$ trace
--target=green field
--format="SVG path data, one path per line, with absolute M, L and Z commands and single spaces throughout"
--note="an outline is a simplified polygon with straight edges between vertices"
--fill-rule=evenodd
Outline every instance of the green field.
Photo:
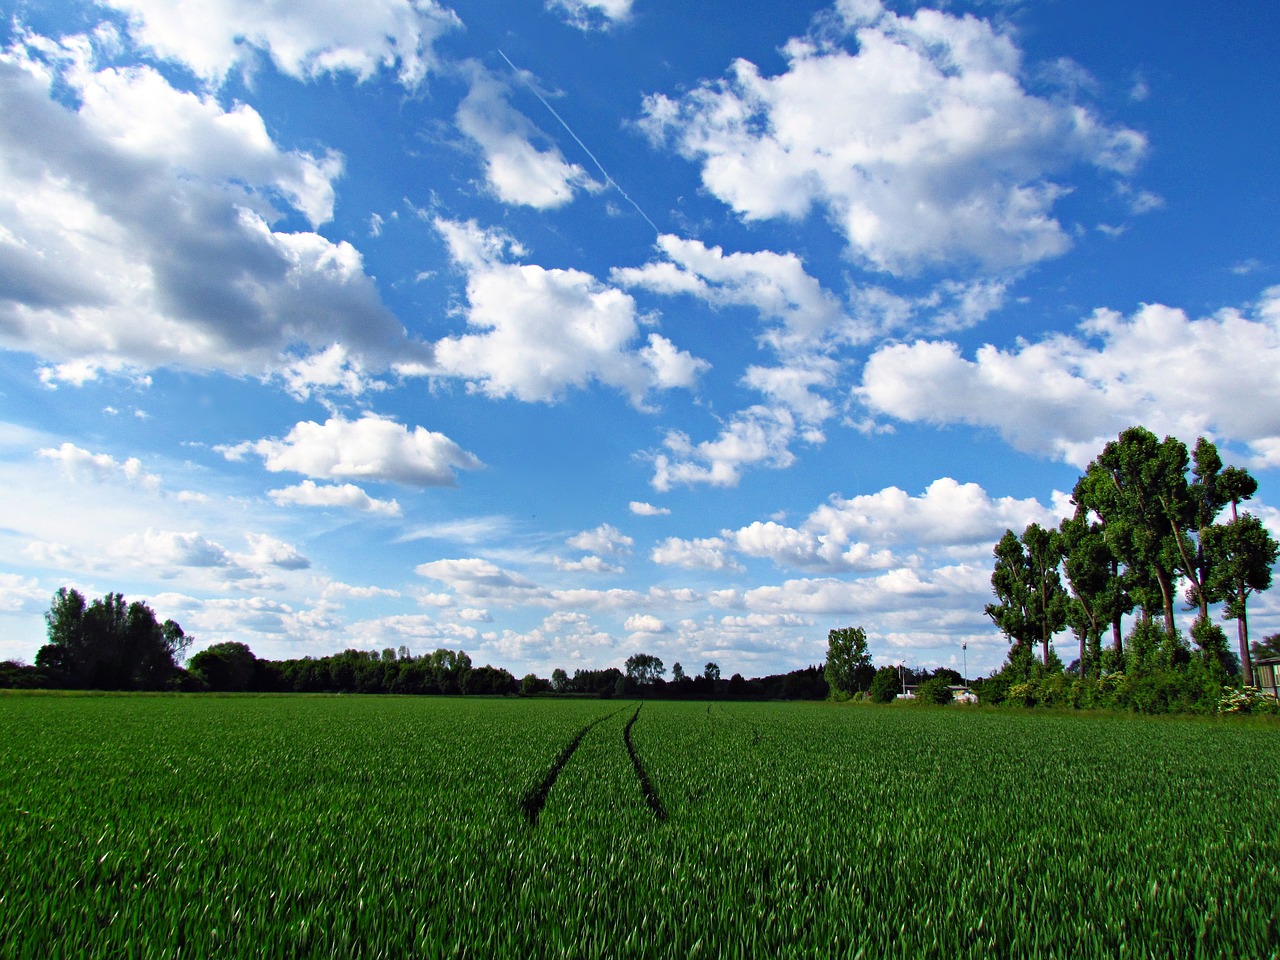
M 291 956 L 854 957 L 1280 957 L 1280 727 L 1253 722 L 1055 715 L 828 705 L 362 697 L 154 697 L 0 696 L 0 956 Z

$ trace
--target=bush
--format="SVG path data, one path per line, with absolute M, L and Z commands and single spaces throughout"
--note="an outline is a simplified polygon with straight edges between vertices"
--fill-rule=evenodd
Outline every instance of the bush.
M 1236 689 L 1227 689 L 1219 700 L 1217 711 L 1224 714 L 1237 714 L 1280 715 L 1280 699 L 1253 686 L 1243 686 Z
M 893 701 L 900 690 L 900 685 L 897 671 L 892 667 L 882 667 L 875 673 L 870 686 L 869 694 L 872 701 L 878 703 L 888 703 Z
M 948 687 L 948 678 L 944 676 L 934 676 L 925 681 L 917 687 L 916 694 L 917 701 L 924 704 L 941 705 L 950 703 L 952 699 L 952 694 Z

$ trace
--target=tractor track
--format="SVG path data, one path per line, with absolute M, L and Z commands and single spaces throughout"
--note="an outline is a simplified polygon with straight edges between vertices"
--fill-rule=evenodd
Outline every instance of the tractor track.
M 539 784 L 525 792 L 519 800 L 519 807 L 524 817 L 531 826 L 536 826 L 538 818 L 547 801 L 548 796 L 562 770 L 587 734 L 597 725 L 621 712 L 623 707 L 588 723 L 563 747 Z
M 631 735 L 631 730 L 638 718 L 642 707 L 637 707 L 635 712 L 625 726 L 623 732 L 624 742 L 630 757 L 643 794 L 647 804 L 659 822 L 666 822 L 668 814 L 652 783 L 635 747 Z

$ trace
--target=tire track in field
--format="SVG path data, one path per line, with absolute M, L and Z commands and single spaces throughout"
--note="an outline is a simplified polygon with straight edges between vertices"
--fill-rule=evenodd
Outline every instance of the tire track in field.
M 561 750 L 540 783 L 523 794 L 520 799 L 519 806 L 525 818 L 531 826 L 536 826 L 538 817 L 546 803 L 549 793 L 560 773 L 587 734 L 594 727 L 621 712 L 623 707 L 611 713 L 601 716 L 585 725 Z
M 624 743 L 629 754 L 646 802 L 659 822 L 666 822 L 668 814 L 651 782 L 647 772 L 634 746 L 631 735 L 631 729 L 636 722 L 642 707 L 637 707 L 636 711 L 625 726 L 623 731 Z

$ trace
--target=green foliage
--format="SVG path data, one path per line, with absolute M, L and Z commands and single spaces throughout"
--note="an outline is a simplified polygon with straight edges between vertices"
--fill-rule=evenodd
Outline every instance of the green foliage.
M 1269 636 L 1260 641 L 1251 644 L 1251 652 L 1254 659 L 1267 659 L 1280 658 L 1280 632 Z
M 829 631 L 824 674 L 832 695 L 838 698 L 847 698 L 866 689 L 874 675 L 874 670 L 865 631 L 860 627 L 845 627 Z
M 551 692 L 553 688 L 552 682 L 539 677 L 532 672 L 523 677 L 520 683 L 519 691 L 521 696 L 534 696 Z
M 247 645 L 237 642 L 225 642 L 212 645 L 192 656 L 188 664 L 190 671 L 200 677 L 211 691 L 243 692 L 254 688 L 257 675 L 257 659 Z
M 916 688 L 915 695 L 918 703 L 933 705 L 942 705 L 951 703 L 953 698 L 949 686 L 949 680 L 946 676 L 936 675 L 925 681 Z
M 901 685 L 898 672 L 895 668 L 886 666 L 877 670 L 873 678 L 869 689 L 870 699 L 877 703 L 890 703 L 901 691 Z
M 56 593 L 45 617 L 49 642 L 37 654 L 36 663 L 51 683 L 77 689 L 122 690 L 162 690 L 178 681 L 180 673 L 177 661 L 192 641 L 172 619 L 159 624 L 151 608 L 139 601 L 126 605 L 121 593 L 112 593 L 88 603 L 78 591 L 63 587 Z
M 642 653 L 637 653 L 627 659 L 625 663 L 626 678 L 634 684 L 644 686 L 651 686 L 659 680 L 666 671 L 662 660 L 655 656 Z

